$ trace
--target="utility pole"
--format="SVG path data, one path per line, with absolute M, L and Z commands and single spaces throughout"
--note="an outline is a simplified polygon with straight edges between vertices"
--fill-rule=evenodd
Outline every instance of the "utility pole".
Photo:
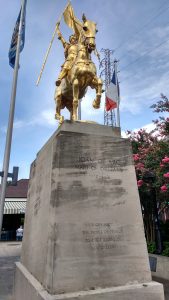
M 104 55 L 104 58 L 101 60 L 100 65 L 100 69 L 102 69 L 100 76 L 104 78 L 103 81 L 103 82 L 105 86 L 105 92 L 106 92 L 110 83 L 112 75 L 113 67 L 114 66 L 113 61 L 111 58 L 111 57 L 114 52 L 113 50 L 107 49 L 101 49 L 101 51 Z M 108 111 L 104 108 L 104 125 L 115 127 L 116 125 L 116 119 L 114 110 Z
M 116 80 L 116 85 L 118 88 L 118 95 L 117 110 L 117 127 L 120 127 L 120 113 L 119 109 L 120 103 L 120 91 L 119 84 L 117 76 L 118 71 L 117 70 L 117 66 L 118 60 L 114 59 L 114 62 L 113 62 L 115 74 Z

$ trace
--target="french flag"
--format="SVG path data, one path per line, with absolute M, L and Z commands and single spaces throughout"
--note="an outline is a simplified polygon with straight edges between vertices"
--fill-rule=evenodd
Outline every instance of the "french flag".
M 119 87 L 118 80 L 116 80 L 116 77 L 115 70 L 114 70 L 112 78 L 109 86 L 106 93 L 106 100 L 105 105 L 106 111 L 109 111 L 113 109 L 117 108 L 117 107 L 119 100 Z

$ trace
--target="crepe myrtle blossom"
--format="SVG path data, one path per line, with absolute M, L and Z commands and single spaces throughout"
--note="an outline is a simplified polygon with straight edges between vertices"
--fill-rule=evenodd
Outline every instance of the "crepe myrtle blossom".
M 140 158 L 138 154 L 133 154 L 133 157 L 134 161 L 138 161 Z
M 169 172 L 168 172 L 164 174 L 163 175 L 164 178 L 169 178 Z
M 144 164 L 140 162 L 141 163 L 137 163 L 135 166 L 136 170 L 140 170 L 144 169 L 145 165 Z
M 166 185 L 162 185 L 164 186 L 161 186 L 160 190 L 162 191 L 160 192 L 167 192 L 167 190 L 168 190 Z
M 140 187 L 142 186 L 144 182 L 143 183 L 143 179 L 142 181 L 141 179 L 137 181 L 137 186 Z
M 162 158 L 162 163 L 169 163 L 169 157 L 165 156 L 163 160 Z

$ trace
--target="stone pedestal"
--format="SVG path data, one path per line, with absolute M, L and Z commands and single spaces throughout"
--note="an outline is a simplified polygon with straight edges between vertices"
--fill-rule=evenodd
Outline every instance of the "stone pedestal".
M 148 300 L 164 300 L 162 285 L 151 281 L 151 276 L 149 265 L 135 174 L 132 158 L 131 148 L 128 140 L 120 138 L 119 128 L 113 130 L 105 126 L 93 124 L 64 122 L 40 151 L 31 167 L 30 179 L 21 259 L 21 263 L 17 263 L 15 279 L 15 300 L 48 300 L 84 297 L 93 300 L 100 298 L 119 300 L 142 300 L 143 296 Z

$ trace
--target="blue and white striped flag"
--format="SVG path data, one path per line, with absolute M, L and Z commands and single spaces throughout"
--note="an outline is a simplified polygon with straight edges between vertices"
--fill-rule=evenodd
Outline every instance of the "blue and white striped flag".
M 16 52 L 18 39 L 19 30 L 19 26 L 21 17 L 21 14 L 22 8 L 21 8 L 15 25 L 13 33 L 10 47 L 8 55 L 9 59 L 9 64 L 13 69 L 15 65 Z M 26 2 L 25 0 L 25 4 L 23 8 L 24 10 L 23 15 L 23 19 L 21 33 L 20 51 L 21 52 L 23 50 L 25 41 L 25 25 L 26 7 Z

